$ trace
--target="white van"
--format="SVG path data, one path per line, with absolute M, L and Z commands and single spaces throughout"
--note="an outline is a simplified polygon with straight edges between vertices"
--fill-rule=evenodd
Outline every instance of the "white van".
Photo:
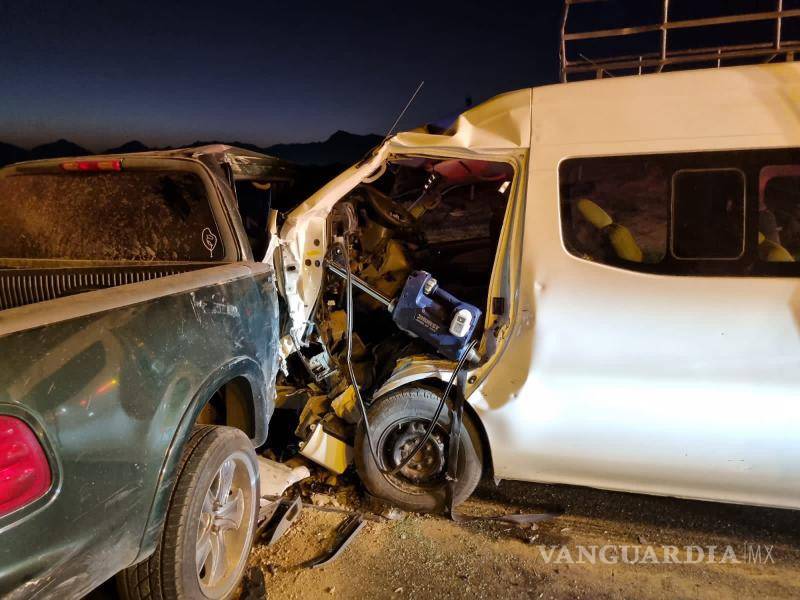
M 412 270 L 425 269 L 453 296 L 478 306 L 483 313 L 476 363 L 468 363 L 463 392 L 469 403 L 461 436 L 457 501 L 469 496 L 483 471 L 495 478 L 573 484 L 607 489 L 800 509 L 800 145 L 800 64 L 786 63 L 578 82 L 510 92 L 465 112 L 448 129 L 410 131 L 393 136 L 360 164 L 341 174 L 288 216 L 279 235 L 281 286 L 289 313 L 282 342 L 288 367 L 279 392 L 279 405 L 304 408 L 297 432 L 322 464 L 343 442 L 345 461 L 353 443 L 357 468 L 369 491 L 407 508 L 432 511 L 442 505 L 449 415 L 445 410 L 427 445 L 399 472 L 385 476 L 371 458 L 346 375 L 342 279 L 324 267 L 336 240 L 346 239 L 352 272 L 392 299 Z M 392 327 L 391 316 L 367 295 L 355 293 L 353 351 L 356 380 L 368 405 L 375 452 L 386 468 L 399 464 L 426 430 L 455 363 Z M 318 428 L 329 438 L 327 447 L 312 435 Z

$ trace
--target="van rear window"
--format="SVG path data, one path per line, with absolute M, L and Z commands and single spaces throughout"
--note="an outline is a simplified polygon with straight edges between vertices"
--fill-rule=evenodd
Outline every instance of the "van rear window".
M 205 261 L 222 259 L 224 252 L 203 181 L 194 173 L 135 170 L 109 173 L 49 174 L 22 174 L 0 178 L 0 258 L 131 261 Z
M 745 205 L 745 178 L 743 173 L 736 169 L 716 169 L 712 170 L 682 170 L 675 173 L 673 179 L 673 224 L 672 251 L 675 257 L 681 259 L 736 259 L 744 253 Z
M 759 207 L 758 214 L 759 258 L 766 262 L 795 263 L 800 261 L 800 165 L 790 164 L 788 165 L 769 165 L 762 168 L 759 174 Z

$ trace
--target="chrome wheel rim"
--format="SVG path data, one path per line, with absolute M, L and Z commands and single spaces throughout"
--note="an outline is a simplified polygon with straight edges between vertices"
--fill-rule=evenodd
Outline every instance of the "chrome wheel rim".
M 255 492 L 256 475 L 248 457 L 239 451 L 228 457 L 220 466 L 204 496 L 196 537 L 196 571 L 201 591 L 208 598 L 221 598 L 227 595 L 237 583 L 246 562 L 253 533 L 253 518 L 257 499 Z

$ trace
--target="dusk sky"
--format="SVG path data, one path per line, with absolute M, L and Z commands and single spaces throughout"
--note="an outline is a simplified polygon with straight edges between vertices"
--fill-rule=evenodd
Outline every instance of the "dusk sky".
M 421 79 L 426 85 L 402 124 L 407 128 L 463 110 L 467 95 L 477 103 L 500 92 L 557 81 L 560 0 L 528 0 L 520 2 L 312 2 L 202 2 L 104 1 L 36 2 L 25 0 L 0 0 L 0 140 L 26 147 L 64 137 L 96 151 L 136 138 L 149 145 L 182 144 L 198 139 L 236 140 L 260 144 L 323 140 L 338 128 L 357 133 L 385 133 Z

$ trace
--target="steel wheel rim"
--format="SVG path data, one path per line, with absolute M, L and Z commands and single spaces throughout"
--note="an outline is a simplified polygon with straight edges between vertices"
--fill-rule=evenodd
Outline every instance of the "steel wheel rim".
M 440 421 L 435 427 L 432 436 L 420 454 L 425 455 L 432 451 L 437 457 L 434 472 L 418 473 L 419 479 L 411 477 L 413 461 L 398 473 L 385 476 L 388 482 L 394 487 L 403 492 L 413 494 L 423 494 L 440 487 L 444 480 L 445 459 L 447 450 L 446 432 L 444 425 Z M 397 465 L 407 454 L 399 449 L 401 445 L 406 449 L 415 446 L 422 436 L 424 431 L 430 424 L 430 419 L 420 418 L 405 418 L 397 421 L 385 430 L 377 443 L 385 465 L 390 468 Z M 415 429 L 414 435 L 406 435 L 409 428 Z M 399 437 L 405 438 L 402 442 Z
M 222 462 L 205 493 L 197 528 L 195 562 L 198 583 L 203 594 L 209 598 L 221 598 L 226 596 L 238 582 L 246 561 L 253 532 L 253 518 L 256 504 L 255 483 L 255 473 L 248 457 L 243 452 L 235 452 Z

